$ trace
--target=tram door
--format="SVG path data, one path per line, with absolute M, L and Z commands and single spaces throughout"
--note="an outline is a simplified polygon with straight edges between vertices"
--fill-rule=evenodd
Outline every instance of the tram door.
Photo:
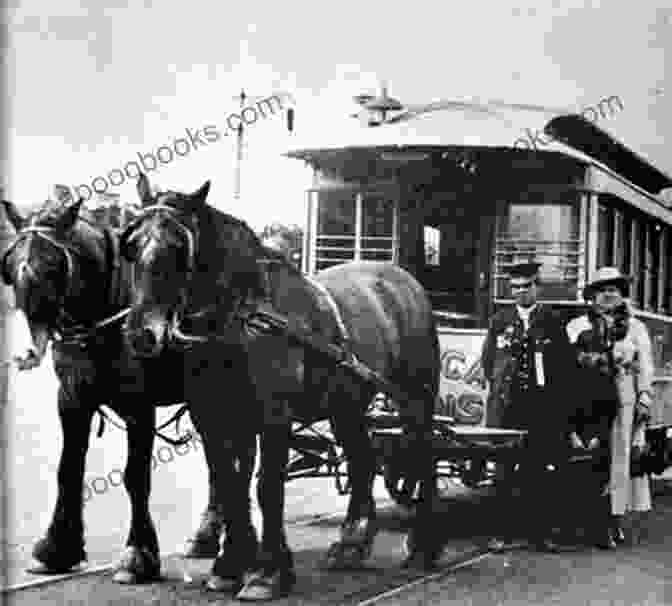
M 485 325 L 490 314 L 492 297 L 491 284 L 495 219 L 482 213 L 482 207 L 469 199 L 457 199 L 454 193 L 444 194 L 437 193 L 424 198 L 421 203 L 409 206 L 400 216 L 403 238 L 400 244 L 401 263 L 413 272 L 429 293 L 435 310 L 455 315 L 465 327 L 481 327 Z M 412 246 L 414 240 L 421 243 L 420 248 Z

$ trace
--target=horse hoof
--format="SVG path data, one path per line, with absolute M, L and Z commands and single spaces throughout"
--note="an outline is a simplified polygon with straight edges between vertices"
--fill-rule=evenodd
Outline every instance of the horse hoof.
M 86 561 L 87 557 L 83 545 L 80 543 L 77 547 L 72 547 L 72 540 L 63 543 L 68 547 L 59 547 L 56 541 L 49 534 L 36 542 L 33 549 L 32 556 L 40 564 L 28 570 L 35 574 L 64 574 L 69 572 L 74 568 Z
M 372 545 L 366 545 L 344 544 L 338 542 L 331 545 L 327 552 L 324 562 L 325 567 L 330 570 L 345 570 L 358 569 L 362 567 L 365 560 L 370 557 L 372 550 Z
M 224 543 L 213 564 L 210 577 L 206 585 L 211 591 L 238 591 L 244 583 L 246 578 L 257 565 L 258 544 L 255 532 L 251 531 L 247 537 L 247 544 L 241 542 L 235 545 L 227 539 Z
M 160 560 L 158 556 L 153 554 L 145 547 L 140 548 L 133 546 L 129 546 L 122 555 L 113 575 L 113 581 L 120 584 L 137 584 L 155 581 L 160 579 Z
M 293 571 L 289 570 L 278 570 L 271 574 L 267 574 L 259 572 L 247 575 L 243 588 L 236 594 L 236 599 L 242 601 L 267 601 L 287 597 L 296 581 L 296 577 Z

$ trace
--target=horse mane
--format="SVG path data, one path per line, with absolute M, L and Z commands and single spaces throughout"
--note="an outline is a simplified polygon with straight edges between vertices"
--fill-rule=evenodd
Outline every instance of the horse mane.
M 282 253 L 270 247 L 264 245 L 259 237 L 249 225 L 248 223 L 243 220 L 223 212 L 219 211 L 225 220 L 230 224 L 243 230 L 247 235 L 259 257 L 263 259 L 269 259 L 277 262 L 281 264 L 291 273 L 296 276 L 302 275 L 301 271 Z

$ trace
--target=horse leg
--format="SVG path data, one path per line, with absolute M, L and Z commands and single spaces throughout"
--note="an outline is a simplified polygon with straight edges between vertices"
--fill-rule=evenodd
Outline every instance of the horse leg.
M 184 553 L 186 557 L 201 558 L 216 558 L 221 548 L 230 546 L 227 540 L 221 546 L 221 539 L 226 522 L 226 498 L 231 492 L 231 485 L 226 482 L 218 482 L 215 468 L 218 462 L 212 445 L 207 446 L 205 437 L 213 428 L 222 424 L 222 419 L 217 416 L 226 409 L 206 408 L 190 405 L 190 414 L 195 427 L 203 439 L 209 486 L 208 504 L 201 516 L 201 522 L 193 537 L 187 540 Z M 215 389 L 219 390 L 223 380 L 231 384 L 230 393 L 235 394 L 237 399 L 246 402 L 252 402 L 255 396 L 246 366 L 235 359 L 231 360 L 231 351 L 216 351 L 197 357 L 188 359 L 190 366 L 189 375 L 196 378 L 200 388 L 204 381 L 213 385 L 213 394 Z M 242 476 L 242 482 L 246 487 L 244 493 L 248 495 L 247 508 L 249 513 L 249 490 L 256 458 L 256 434 L 249 423 L 244 422 L 237 428 L 227 433 L 238 436 L 235 448 L 236 454 L 230 465 L 237 465 Z M 227 567 L 221 559 L 219 567 L 224 574 Z M 228 476 L 234 473 L 234 469 L 230 467 L 224 472 Z M 211 367 L 210 360 L 217 360 L 216 364 Z
M 345 519 L 341 527 L 341 539 L 331 545 L 326 555 L 326 566 L 330 569 L 347 569 L 360 568 L 365 560 L 370 557 L 376 532 L 375 521 L 376 511 L 372 488 L 376 470 L 375 463 L 375 455 L 369 434 L 364 422 L 364 412 L 376 393 L 370 387 L 353 383 L 347 393 L 336 393 L 337 398 L 332 399 L 332 423 L 336 439 L 342 444 L 347 461 L 351 493 Z
M 433 437 L 432 422 L 433 407 L 431 402 L 426 403 L 416 402 L 419 407 L 415 410 L 409 409 L 402 411 L 402 422 L 405 431 L 404 448 L 397 454 L 406 464 L 411 476 L 419 479 L 419 498 L 415 513 L 413 524 L 406 541 L 408 555 L 404 563 L 405 567 L 420 568 L 426 570 L 434 568 L 436 562 L 442 551 L 442 541 L 435 526 L 435 505 L 438 499 L 438 489 L 436 479 L 436 463 L 432 446 Z
M 263 518 L 262 547 L 259 559 L 259 569 L 249 577 L 236 598 L 247 601 L 260 601 L 276 599 L 288 595 L 296 581 L 292 552 L 288 546 L 284 526 L 285 484 L 286 471 L 289 455 L 289 446 L 291 427 L 289 411 L 285 402 L 275 402 L 268 406 L 260 442 L 261 462 L 261 475 L 257 487 L 257 495 Z
M 213 466 L 215 488 L 220 495 L 227 491 L 229 496 L 221 511 L 226 537 L 214 562 L 207 586 L 211 591 L 233 591 L 240 588 L 248 575 L 255 569 L 257 561 L 258 543 L 257 535 L 251 517 L 250 486 L 256 458 L 256 434 L 251 431 L 241 431 L 239 435 L 228 441 L 217 435 L 211 436 L 220 444 L 229 444 L 228 450 L 214 450 L 208 439 L 204 440 L 204 448 L 210 449 L 212 460 L 216 462 Z
M 184 550 L 184 556 L 190 558 L 215 558 L 219 552 L 221 535 L 224 527 L 223 498 L 218 495 L 213 462 L 208 456 L 208 450 L 205 448 L 205 458 L 208 471 L 208 503 L 201 515 L 201 521 L 193 536 L 187 539 Z M 196 429 L 202 437 L 204 429 L 198 425 L 198 416 L 194 415 L 192 419 Z
M 138 402 L 134 408 L 137 410 L 132 423 L 127 423 L 127 435 L 128 453 L 124 476 L 124 484 L 131 502 L 131 523 L 125 550 L 116 568 L 113 578 L 116 583 L 133 584 L 153 581 L 160 578 L 160 558 L 157 534 L 149 510 L 149 500 L 151 488 L 151 469 L 152 451 L 154 442 L 155 408 Z
M 61 386 L 58 395 L 59 416 L 63 438 L 63 445 L 57 473 L 58 494 L 52 520 L 45 536 L 35 543 L 32 556 L 45 567 L 34 572 L 57 573 L 65 573 L 86 559 L 84 546 L 83 505 L 83 483 L 93 411 L 81 406 L 81 401 L 73 402 Z

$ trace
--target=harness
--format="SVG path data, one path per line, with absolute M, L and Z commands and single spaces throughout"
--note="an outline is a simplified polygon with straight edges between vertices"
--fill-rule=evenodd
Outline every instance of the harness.
M 75 270 L 74 256 L 82 254 L 69 244 L 61 242 L 54 237 L 56 228 L 44 226 L 26 226 L 18 232 L 14 241 L 3 254 L 3 262 L 24 237 L 34 236 L 43 239 L 62 253 L 66 261 L 67 272 L 65 289 L 59 298 L 59 312 L 52 334 L 52 340 L 60 345 L 77 345 L 84 350 L 89 343 L 103 329 L 119 322 L 125 318 L 131 310 L 127 307 L 88 326 L 78 323 L 65 310 L 65 303 L 72 292 L 72 286 Z M 108 307 L 115 307 L 120 299 L 121 289 L 121 275 L 117 241 L 107 229 L 101 229 L 108 244 L 109 275 L 108 290 Z M 155 435 L 174 446 L 180 446 L 192 439 L 192 435 L 188 434 L 176 440 L 162 434 L 161 430 L 175 422 L 177 432 L 179 428 L 179 421 L 189 407 L 184 403 L 170 419 L 154 429 Z M 106 421 L 122 430 L 127 430 L 124 426 L 114 421 L 104 409 L 104 405 L 100 405 L 95 409 L 99 416 L 98 438 L 103 435 Z M 34 276 L 35 272 L 26 261 L 19 266 L 19 271 L 26 271 Z M 133 419 L 128 419 L 126 423 L 134 423 Z M 98 227 L 87 221 L 92 227 Z
M 434 398 L 431 388 L 427 384 L 412 393 L 392 382 L 359 360 L 350 347 L 350 337 L 336 302 L 326 287 L 313 279 L 303 276 L 321 295 L 327 303 L 339 330 L 339 343 L 307 329 L 298 317 L 288 316 L 277 312 L 273 303 L 273 292 L 270 268 L 276 264 L 284 265 L 288 261 L 268 257 L 255 260 L 262 276 L 264 294 L 261 299 L 250 299 L 247 293 L 241 293 L 234 299 L 234 303 L 225 323 L 225 331 L 238 321 L 247 333 L 285 336 L 289 340 L 328 358 L 338 366 L 348 370 L 397 401 Z M 184 293 L 194 274 L 197 235 L 191 234 L 190 229 L 175 216 L 180 211 L 172 206 L 160 204 L 147 206 L 137 222 L 153 211 L 166 212 L 172 221 L 187 238 L 188 252 L 187 266 L 192 270 L 185 281 Z M 215 333 L 200 335 L 186 333 L 180 326 L 180 312 L 175 312 L 168 336 L 175 342 L 186 348 L 218 342 L 231 342 L 227 334 Z M 211 311 L 217 311 L 217 304 L 211 304 L 184 316 L 190 318 L 201 317 Z

